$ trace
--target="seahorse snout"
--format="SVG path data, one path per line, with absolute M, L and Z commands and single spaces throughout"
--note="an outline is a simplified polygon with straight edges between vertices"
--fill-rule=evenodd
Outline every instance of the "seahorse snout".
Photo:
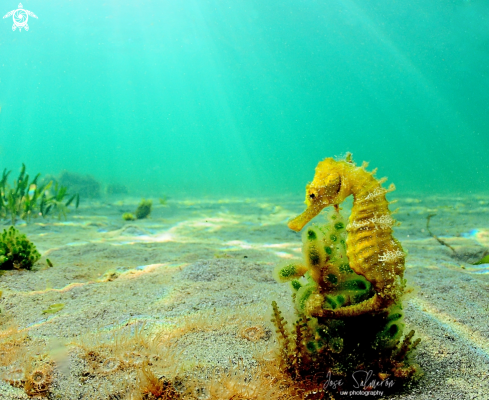
M 313 204 L 308 206 L 305 211 L 298 216 L 288 222 L 288 227 L 293 230 L 298 232 L 298 231 L 302 230 L 304 226 L 316 216 L 320 213 L 323 207 L 317 204 Z

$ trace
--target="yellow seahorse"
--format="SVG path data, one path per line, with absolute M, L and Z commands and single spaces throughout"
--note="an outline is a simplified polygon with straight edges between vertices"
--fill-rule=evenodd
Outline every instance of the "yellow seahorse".
M 398 302 L 404 290 L 405 282 L 403 278 L 404 271 L 405 254 L 400 243 L 392 235 L 392 227 L 396 222 L 391 216 L 385 194 L 396 189 L 392 183 L 388 189 L 381 187 L 386 178 L 378 180 L 374 177 L 376 170 L 370 173 L 364 169 L 369 165 L 365 161 L 361 167 L 357 167 L 348 152 L 345 160 L 337 161 L 329 157 L 317 165 L 313 181 L 306 186 L 306 210 L 287 224 L 293 231 L 299 231 L 325 207 L 333 205 L 337 208 L 351 194 L 354 198 L 353 205 L 347 229 L 347 254 L 351 269 L 358 274 L 364 276 L 372 285 L 375 292 L 372 297 L 360 303 L 332 310 L 327 309 L 321 310 L 318 316 L 331 317 L 343 317 L 383 311 L 394 303 Z

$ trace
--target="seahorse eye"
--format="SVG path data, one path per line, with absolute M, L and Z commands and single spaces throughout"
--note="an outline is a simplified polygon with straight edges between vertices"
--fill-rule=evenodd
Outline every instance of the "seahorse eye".
M 308 196 L 312 199 L 316 198 L 315 197 L 315 194 L 313 193 L 312 193 Z

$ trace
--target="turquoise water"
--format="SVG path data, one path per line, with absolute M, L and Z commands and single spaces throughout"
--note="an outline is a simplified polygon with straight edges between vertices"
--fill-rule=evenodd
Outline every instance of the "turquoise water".
M 92 175 L 104 183 L 117 182 L 126 184 L 134 193 L 180 195 L 274 195 L 302 193 L 319 160 L 351 151 L 357 163 L 366 159 L 403 192 L 488 192 L 489 177 L 489 4 L 486 0 L 380 1 L 171 0 L 165 1 L 48 1 L 23 1 L 24 8 L 39 16 L 28 20 L 30 31 L 12 31 L 12 16 L 0 21 L 0 168 L 18 170 L 24 161 L 31 173 L 58 174 L 62 169 Z M 2 1 L 0 14 L 4 15 L 17 7 L 17 1 Z

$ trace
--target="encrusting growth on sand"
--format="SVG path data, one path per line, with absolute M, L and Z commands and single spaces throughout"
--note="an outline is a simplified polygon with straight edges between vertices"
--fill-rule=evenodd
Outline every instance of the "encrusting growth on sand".
M 292 262 L 276 267 L 275 277 L 278 282 L 290 281 L 297 319 L 293 329 L 289 330 L 276 302 L 272 302 L 273 318 L 281 348 L 281 357 L 289 374 L 295 379 L 307 379 L 321 387 L 332 377 L 344 378 L 343 387 L 355 371 L 372 371 L 375 378 L 385 384 L 388 379 L 404 381 L 414 376 L 416 369 L 408 360 L 409 353 L 416 347 L 420 340 L 412 341 L 414 330 L 403 337 L 404 315 L 401 300 L 407 282 L 403 278 L 405 254 L 400 244 L 392 235 L 392 228 L 396 223 L 389 210 L 385 194 L 395 189 L 392 184 L 387 190 L 381 186 L 385 179 L 376 180 L 373 173 L 365 171 L 366 163 L 357 168 L 350 155 L 345 160 L 337 161 L 329 157 L 318 164 L 314 180 L 306 186 L 306 211 L 288 223 L 291 229 L 299 231 L 324 208 L 330 205 L 335 206 L 328 215 L 326 225 L 314 225 L 303 232 L 303 261 Z M 340 212 L 339 205 L 351 194 L 355 197 L 348 225 Z
M 9 383 L 11 386 L 23 389 L 28 396 L 46 396 L 50 389 L 53 379 L 53 367 L 54 363 L 44 354 L 31 354 L 27 352 L 26 337 L 19 336 L 16 340 L 1 340 L 0 334 L 0 356 L 4 358 L 0 366 L 4 365 L 8 366 L 7 370 L 1 377 L 4 381 Z

